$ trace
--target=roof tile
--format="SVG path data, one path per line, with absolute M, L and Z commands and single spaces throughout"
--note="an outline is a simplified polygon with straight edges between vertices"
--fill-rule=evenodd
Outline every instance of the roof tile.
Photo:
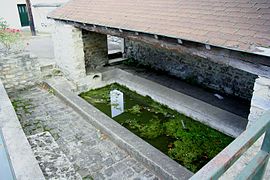
M 253 52 L 254 44 L 266 47 L 270 47 L 270 0 L 222 0 L 165 0 L 99 0 L 71 0 L 62 7 L 58 8 L 48 16 L 52 18 L 75 21 L 86 23 L 148 33 L 161 35 L 210 44 L 211 45 L 234 49 L 244 51 Z

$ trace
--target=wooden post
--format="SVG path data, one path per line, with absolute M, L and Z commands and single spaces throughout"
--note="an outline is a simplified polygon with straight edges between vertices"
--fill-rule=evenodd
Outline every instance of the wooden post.
M 26 5 L 27 7 L 29 20 L 30 28 L 32 36 L 36 36 L 36 32 L 34 22 L 32 11 L 31 4 L 30 0 L 26 0 Z

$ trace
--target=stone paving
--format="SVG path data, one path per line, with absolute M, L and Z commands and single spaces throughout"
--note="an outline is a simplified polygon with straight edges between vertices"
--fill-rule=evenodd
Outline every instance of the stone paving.
M 71 163 L 75 171 L 84 179 L 115 179 L 119 180 L 124 179 L 132 179 L 137 180 L 141 179 L 145 180 L 152 179 L 159 179 L 154 173 L 150 171 L 142 164 L 128 154 L 111 141 L 108 137 L 86 121 L 70 107 L 66 105 L 54 95 L 52 90 L 46 90 L 41 87 L 36 87 L 23 92 L 12 98 L 14 106 L 16 110 L 22 126 L 29 140 L 38 161 L 43 172 L 49 172 L 46 168 L 50 168 L 49 173 L 43 173 L 47 179 L 57 179 L 57 177 L 64 177 L 66 172 L 70 172 L 66 169 L 64 167 L 62 172 L 56 162 L 52 163 L 52 160 L 61 162 L 61 160 L 66 162 L 63 153 Z M 47 143 L 44 148 L 38 147 L 35 142 L 45 142 L 44 137 L 49 138 Z M 45 156 L 57 150 L 59 145 L 59 149 L 57 155 L 52 155 L 52 158 L 44 157 L 40 158 L 39 156 L 43 154 Z M 80 179 L 76 173 L 70 173 L 69 179 Z M 48 137 L 51 135 L 37 133 L 48 132 L 52 135 L 57 145 Z M 55 169 L 51 167 L 53 163 L 56 165 Z M 49 151 L 44 154 L 44 149 Z
M 56 142 L 49 132 L 42 132 L 44 133 L 39 133 L 28 137 L 28 140 L 30 144 L 36 158 L 39 162 L 39 166 L 40 166 L 42 170 L 44 175 L 49 179 L 81 179 L 81 176 L 77 173 L 76 173 L 74 168 L 66 156 L 61 150 Z

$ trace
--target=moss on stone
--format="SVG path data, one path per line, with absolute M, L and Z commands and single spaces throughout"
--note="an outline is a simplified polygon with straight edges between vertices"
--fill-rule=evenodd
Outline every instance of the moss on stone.
M 13 101 L 12 99 L 12 104 L 15 110 L 20 121 L 22 127 L 24 131 L 27 136 L 39 133 L 46 131 L 50 133 L 54 138 L 56 140 L 58 140 L 60 136 L 58 135 L 60 134 L 56 133 L 53 131 L 54 129 L 48 126 L 43 124 L 41 120 L 39 119 L 28 120 L 27 117 L 23 122 L 22 119 L 22 115 L 26 116 L 30 114 L 31 114 L 32 111 L 34 107 L 29 99 L 14 99 Z
M 90 175 L 88 175 L 84 177 L 83 176 L 82 180 L 94 180 L 94 178 Z
M 11 102 L 13 106 L 13 107 L 16 112 L 19 118 L 21 115 L 20 110 L 22 110 L 24 114 L 31 114 L 31 108 L 34 106 L 32 105 L 30 100 L 18 99 L 13 99 Z

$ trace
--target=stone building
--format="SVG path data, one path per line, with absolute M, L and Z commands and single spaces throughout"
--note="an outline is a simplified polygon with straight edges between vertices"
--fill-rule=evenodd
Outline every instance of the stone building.
M 270 17 L 270 1 L 258 1 L 254 0 L 244 1 L 235 1 L 231 0 L 221 1 L 193 1 L 175 0 L 168 1 L 158 0 L 140 1 L 122 0 L 116 1 L 112 0 L 100 1 L 74 0 L 55 10 L 48 17 L 56 21 L 53 35 L 57 65 L 61 68 L 68 78 L 74 81 L 78 81 L 93 72 L 97 72 L 99 67 L 104 65 L 108 62 L 107 35 L 122 37 L 125 41 L 125 48 L 124 55 L 155 69 L 165 71 L 184 80 L 193 82 L 199 85 L 251 101 L 249 120 L 254 121 L 266 110 L 270 110 Z

